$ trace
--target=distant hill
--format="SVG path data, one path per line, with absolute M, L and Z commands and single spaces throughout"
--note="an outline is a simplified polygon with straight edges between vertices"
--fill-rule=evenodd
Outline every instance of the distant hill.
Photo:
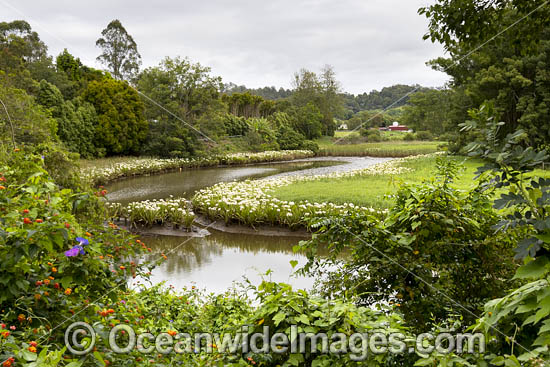
M 356 95 L 348 94 L 343 94 L 346 108 L 354 113 L 365 110 L 376 110 L 383 109 L 389 106 L 393 103 L 396 103 L 391 108 L 399 107 L 407 104 L 409 99 L 408 97 L 404 98 L 397 103 L 395 102 L 412 91 L 424 91 L 430 89 L 419 85 L 407 85 L 400 84 L 382 88 L 380 91 L 374 90 L 368 93 L 364 93 Z

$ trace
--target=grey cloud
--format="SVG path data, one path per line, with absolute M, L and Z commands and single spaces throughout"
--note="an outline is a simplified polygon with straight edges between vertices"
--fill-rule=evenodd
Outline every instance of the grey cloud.
M 417 83 L 429 86 L 442 85 L 446 80 L 446 76 L 427 67 L 424 62 L 444 54 L 441 47 L 422 40 L 427 27 L 427 20 L 416 13 L 418 8 L 427 4 L 425 0 L 274 0 L 269 2 L 244 0 L 160 1 L 153 2 L 100 0 L 92 2 L 58 1 L 28 1 L 0 0 L 1 21 L 26 18 L 39 33 L 54 55 L 66 47 L 86 63 L 97 67 L 95 41 L 111 19 L 118 18 L 137 42 L 145 66 L 154 66 L 165 56 L 187 56 L 193 61 L 212 67 L 213 73 L 222 76 L 224 80 L 253 87 L 271 85 L 289 87 L 292 74 L 303 67 L 317 71 L 325 64 L 333 65 L 345 90 L 352 93 L 360 93 L 399 83 Z M 11 8 L 16 7 L 24 16 Z

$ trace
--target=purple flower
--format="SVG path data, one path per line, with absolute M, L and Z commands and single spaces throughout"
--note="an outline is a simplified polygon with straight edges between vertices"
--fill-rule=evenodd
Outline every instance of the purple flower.
M 81 237 L 77 237 L 76 240 L 81 245 L 88 245 L 89 243 L 89 241 L 85 238 Z
M 65 252 L 65 256 L 69 257 L 73 257 L 78 255 L 79 254 L 84 255 L 85 253 L 85 252 L 82 246 L 78 245 L 75 245 L 73 248 Z

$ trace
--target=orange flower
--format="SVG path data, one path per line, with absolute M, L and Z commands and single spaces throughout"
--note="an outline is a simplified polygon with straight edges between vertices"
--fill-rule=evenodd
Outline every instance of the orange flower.
M 31 224 L 32 222 L 33 221 L 28 218 L 26 216 L 23 220 L 24 224 Z
M 36 347 L 31 346 L 27 348 L 29 349 L 28 350 L 32 353 L 36 353 L 37 350 Z
M 54 273 L 58 272 L 57 271 L 57 268 L 56 267 L 52 267 L 51 271 Z
M 43 220 L 41 219 L 36 219 L 36 223 L 43 223 Z
M 7 337 L 11 334 L 10 333 L 9 331 L 5 331 L 0 334 L 5 338 L 9 338 Z
M 71 288 L 67 288 L 64 292 L 66 295 L 70 295 L 72 293 L 72 289 Z
M 39 294 L 35 294 L 34 297 L 36 300 L 40 300 L 41 299 L 41 295 Z
M 51 279 L 46 279 L 42 282 L 46 285 L 49 285 L 51 281 L 49 280 Z
M 37 342 L 35 341 L 31 341 L 29 344 L 30 346 L 35 347 L 37 346 Z
M 12 357 L 11 357 L 5 361 L 2 365 L 2 367 L 11 367 L 13 363 L 16 360 Z
M 125 268 L 122 264 L 119 268 L 122 270 L 125 270 Z
M 85 232 L 85 235 L 89 237 L 93 236 L 92 235 L 91 233 L 87 232 Z
M 14 151 L 14 152 L 18 152 L 21 150 L 19 148 L 15 148 Z
M 0 185 L 0 190 L 2 190 L 6 189 L 4 186 Z
M 27 319 L 26 318 L 23 314 L 19 314 L 18 317 L 19 322 L 23 322 Z

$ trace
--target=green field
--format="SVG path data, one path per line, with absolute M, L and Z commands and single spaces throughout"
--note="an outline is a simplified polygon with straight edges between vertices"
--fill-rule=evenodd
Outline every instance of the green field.
M 395 194 L 401 183 L 419 183 L 423 180 L 434 176 L 435 170 L 435 157 L 424 157 L 403 162 L 401 166 L 412 169 L 412 171 L 396 175 L 382 175 L 362 176 L 334 179 L 323 179 L 312 181 L 294 183 L 277 189 L 271 194 L 280 199 L 290 201 L 308 200 L 315 202 L 327 202 L 342 203 L 351 202 L 358 205 L 371 206 L 377 208 L 389 208 L 392 204 L 392 200 L 384 196 Z M 464 157 L 455 157 L 454 159 L 460 162 L 464 162 L 464 168 L 454 186 L 461 189 L 466 189 L 474 185 L 475 170 L 483 163 L 478 160 L 471 160 Z
M 318 153 L 319 156 L 362 156 L 385 157 L 404 157 L 408 156 L 432 153 L 443 150 L 444 142 L 438 141 L 405 141 L 395 138 L 390 138 L 391 140 L 380 142 L 352 144 L 335 144 L 339 138 L 345 137 L 347 132 L 338 132 L 335 138 L 329 137 L 318 138 L 316 141 L 320 149 Z M 383 132 L 390 134 L 402 134 L 393 132 Z

